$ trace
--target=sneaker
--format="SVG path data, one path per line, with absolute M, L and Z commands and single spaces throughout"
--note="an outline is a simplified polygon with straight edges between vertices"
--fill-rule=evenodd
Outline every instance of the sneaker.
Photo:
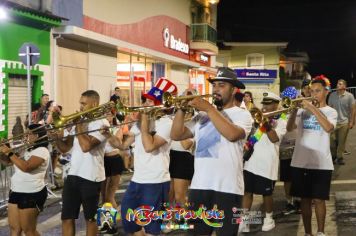
M 351 153 L 351 152 L 346 150 L 342 153 L 345 155 L 350 155 Z
M 264 218 L 262 229 L 262 231 L 269 231 L 273 229 L 274 227 L 275 229 L 275 223 L 274 219 L 270 218 Z
M 293 204 L 289 203 L 285 206 L 287 207 L 282 211 L 284 215 L 287 215 L 292 214 L 297 212 L 297 210 L 295 206 Z
M 324 236 L 326 235 L 322 232 L 317 232 L 316 236 Z

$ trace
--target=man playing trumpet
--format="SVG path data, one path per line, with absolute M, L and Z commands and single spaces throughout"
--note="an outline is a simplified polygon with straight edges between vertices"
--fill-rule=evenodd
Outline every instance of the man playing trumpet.
M 297 134 L 295 146 L 291 164 L 292 168 L 292 179 L 291 196 L 301 197 L 301 209 L 305 232 L 306 236 L 312 235 L 311 219 L 312 217 L 312 200 L 314 203 L 318 227 L 317 236 L 323 236 L 325 223 L 326 209 L 325 200 L 329 200 L 330 187 L 333 167 L 332 158 L 330 150 L 330 133 L 334 130 L 337 120 L 337 111 L 326 104 L 326 99 L 330 85 L 329 80 L 325 77 L 319 76 L 312 80 L 310 89 L 312 97 L 316 99 L 319 103 L 319 108 L 315 107 L 311 102 L 306 100 L 302 101 L 303 109 L 295 109 L 290 116 L 287 125 L 287 131 L 297 129 Z
M 121 206 L 122 222 L 125 233 L 131 235 L 159 235 L 161 231 L 161 222 L 157 221 L 153 221 L 142 229 L 128 213 L 128 209 L 135 209 L 144 205 L 154 207 L 154 211 L 160 210 L 163 204 L 168 202 L 169 198 L 170 177 L 169 170 L 169 155 L 171 139 L 170 133 L 172 122 L 168 117 L 163 117 L 158 120 L 150 120 L 147 114 L 141 112 L 139 122 L 130 129 L 130 133 L 134 136 L 134 151 L 135 155 L 134 164 L 134 174 L 123 198 Z M 166 79 L 160 78 L 152 89 L 144 95 L 147 99 L 144 104 L 144 106 L 162 105 L 162 96 L 164 92 L 169 92 L 173 94 L 177 93 L 177 87 L 173 83 Z
M 253 194 L 263 195 L 263 200 L 266 216 L 263 222 L 262 231 L 270 231 L 275 227 L 275 223 L 272 217 L 273 213 L 273 200 L 272 196 L 275 183 L 278 177 L 279 157 L 279 145 L 286 131 L 286 121 L 285 114 L 279 114 L 274 117 L 270 117 L 263 120 L 255 134 L 251 135 L 246 145 L 249 150 L 250 158 L 245 162 L 244 171 L 245 193 L 243 199 L 243 208 L 248 211 L 250 210 L 253 200 Z M 274 112 L 278 109 L 279 103 L 281 100 L 279 96 L 271 92 L 265 92 L 262 102 L 262 112 Z M 244 232 L 249 232 L 249 224 L 244 222 L 240 230 Z
M 184 119 L 185 115 L 183 109 L 178 110 L 174 119 L 171 134 L 172 139 L 177 141 L 195 137 L 196 145 L 194 169 L 195 170 L 190 188 L 189 201 L 196 211 L 202 203 L 207 209 L 211 209 L 216 205 L 219 210 L 224 210 L 223 227 L 215 229 L 218 235 L 236 235 L 238 230 L 238 224 L 232 224 L 233 213 L 232 208 L 236 209 L 241 207 L 242 196 L 244 191 L 243 174 L 243 164 L 242 157 L 243 141 L 250 131 L 252 124 L 252 118 L 248 111 L 235 106 L 234 103 L 236 88 L 244 89 L 245 87 L 237 78 L 236 73 L 230 68 L 223 67 L 219 69 L 216 77 L 209 80 L 213 87 L 213 93 L 218 110 L 214 108 L 212 104 L 201 98 L 195 98 L 187 104 L 203 112 L 195 117 L 192 121 L 184 124 Z M 214 229 L 206 224 L 202 221 L 197 220 L 194 224 L 194 230 L 196 235 L 210 235 Z

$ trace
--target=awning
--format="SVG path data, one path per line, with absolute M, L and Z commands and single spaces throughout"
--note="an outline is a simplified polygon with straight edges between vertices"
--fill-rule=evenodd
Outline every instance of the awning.
M 91 31 L 79 27 L 73 26 L 62 26 L 53 29 L 53 34 L 62 36 L 64 38 L 73 39 L 79 41 L 91 43 L 105 46 L 111 48 L 115 48 L 120 51 L 124 51 L 130 53 L 143 53 L 147 56 L 160 60 L 167 61 L 191 67 L 200 67 L 199 63 L 194 62 L 177 57 L 154 50 L 130 43 Z

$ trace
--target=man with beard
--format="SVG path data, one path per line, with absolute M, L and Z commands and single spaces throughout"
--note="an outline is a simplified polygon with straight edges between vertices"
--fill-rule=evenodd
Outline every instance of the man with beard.
M 200 205 L 204 205 L 207 209 L 211 209 L 216 205 L 217 208 L 224 211 L 224 218 L 217 223 L 222 223 L 222 227 L 215 228 L 217 235 L 236 235 L 238 230 L 238 224 L 232 224 L 233 213 L 232 208 L 236 209 L 241 207 L 242 197 L 244 193 L 243 168 L 243 141 L 250 132 L 252 124 L 252 117 L 248 111 L 234 105 L 236 88 L 244 89 L 245 87 L 237 78 L 236 73 L 230 68 L 224 67 L 219 69 L 216 77 L 208 80 L 213 86 L 214 102 L 218 109 L 216 109 L 207 101 L 201 98 L 195 98 L 187 104 L 202 112 L 191 121 L 184 125 L 184 109 L 179 109 L 175 116 L 171 132 L 171 138 L 177 141 L 195 137 L 196 144 L 194 173 L 190 189 L 189 198 L 189 202 L 195 211 L 199 209 Z M 194 221 L 194 230 L 196 235 L 210 235 L 214 229 L 206 224 L 201 220 Z

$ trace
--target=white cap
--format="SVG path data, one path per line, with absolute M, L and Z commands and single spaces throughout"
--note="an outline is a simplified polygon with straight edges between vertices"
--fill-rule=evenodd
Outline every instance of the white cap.
M 273 102 L 280 102 L 281 100 L 281 98 L 277 95 L 271 92 L 264 92 L 263 95 L 263 99 L 261 103 L 264 104 L 269 104 Z

